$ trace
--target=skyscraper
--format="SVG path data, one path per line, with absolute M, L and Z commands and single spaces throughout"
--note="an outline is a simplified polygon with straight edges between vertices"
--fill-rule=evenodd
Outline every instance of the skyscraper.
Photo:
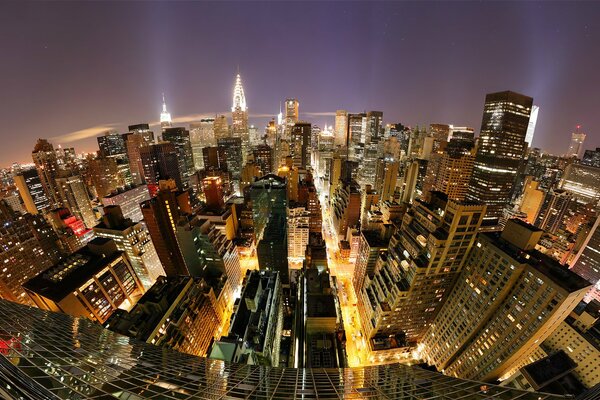
M 173 143 L 167 142 L 159 142 L 159 143 L 139 148 L 140 156 L 142 162 L 144 179 L 147 184 L 152 185 L 158 185 L 160 180 L 174 179 L 179 189 L 184 189 L 183 180 L 179 165 L 179 155 Z
M 598 217 L 592 226 L 575 258 L 571 264 L 571 270 L 579 275 L 598 288 L 600 284 L 600 217 Z
M 222 138 L 218 139 L 217 143 L 219 148 L 223 149 L 226 157 L 227 170 L 230 171 L 234 179 L 238 180 L 240 176 L 243 164 L 243 160 L 244 144 L 242 139 L 238 137 L 230 137 L 228 138 Z
M 311 124 L 306 122 L 296 122 L 291 129 L 291 139 L 290 154 L 292 157 L 294 166 L 300 168 L 305 169 L 311 165 L 310 158 L 311 160 Z
M 198 123 L 190 123 L 190 140 L 192 148 L 194 167 L 197 170 L 204 167 L 202 149 L 205 147 L 216 145 L 216 141 L 214 128 L 215 118 L 204 118 Z
M 163 131 L 163 140 L 173 144 L 177 153 L 177 158 L 183 186 L 181 189 L 187 189 L 189 186 L 189 179 L 194 171 L 194 163 L 189 131 L 180 127 L 174 128 L 165 128 Z
M 533 105 L 532 108 L 525 139 L 525 140 L 527 144 L 531 149 L 538 116 L 539 111 L 539 107 L 537 105 Z
M 122 135 L 115 132 L 108 131 L 102 136 L 97 137 L 97 141 L 99 146 L 99 155 L 104 157 L 119 156 L 124 156 L 126 153 L 125 141 Z
M 133 183 L 139 185 L 145 182 L 144 175 L 144 167 L 141 159 L 140 150 L 143 146 L 144 147 L 155 143 L 153 132 L 149 129 L 149 124 L 137 124 L 128 127 L 129 132 L 123 135 Z
M 424 349 L 426 359 L 448 375 L 487 381 L 506 378 L 528 363 L 527 359 L 535 350 L 578 304 L 591 285 L 553 260 L 533 249 L 544 232 L 518 219 L 508 220 L 502 233 L 483 233 L 479 235 L 460 276 L 449 297 L 425 336 Z
M 50 203 L 42 185 L 40 178 L 36 169 L 34 167 L 33 169 L 25 170 L 14 177 L 15 184 L 19 191 L 19 194 L 24 204 L 27 211 L 32 214 L 36 214 L 50 208 Z
M 171 115 L 167 110 L 167 109 L 164 92 L 162 95 L 162 110 L 160 116 L 160 121 L 161 129 L 164 130 L 171 127 L 172 120 L 171 119 Z
M 286 128 L 289 130 L 298 122 L 299 118 L 299 103 L 297 99 L 293 98 L 289 98 L 285 100 L 285 120 L 284 120 Z
M 64 204 L 68 207 L 72 214 L 84 222 L 85 226 L 90 229 L 97 224 L 97 219 L 92 207 L 86 187 L 81 177 L 77 175 L 63 178 L 57 178 L 55 181 Z
M 60 255 L 56 243 L 57 238 L 51 227 L 41 215 L 17 215 L 2 199 L 0 202 L 0 298 L 29 305 L 33 304 L 21 286 L 25 282 L 51 266 L 58 261 Z
M 61 205 L 62 203 L 61 199 L 55 180 L 59 176 L 60 172 L 57 157 L 53 145 L 44 139 L 38 139 L 36 144 L 32 153 L 32 157 L 38 173 L 42 186 L 51 205 L 54 207 Z
M 580 131 L 580 125 L 577 124 L 576 131 L 571 134 L 571 141 L 569 147 L 565 156 L 568 158 L 571 157 L 575 157 L 580 158 L 584 149 L 583 146 L 586 136 L 586 134 Z
M 514 92 L 506 91 L 486 95 L 481 129 L 472 177 L 466 199 L 487 204 L 487 210 L 483 225 L 488 229 L 496 229 L 503 209 L 511 200 L 514 185 L 518 170 L 524 156 L 527 146 L 525 140 L 533 99 Z
M 232 114 L 232 136 L 242 138 L 242 140 L 248 139 L 248 108 L 246 102 L 244 91 L 240 74 L 238 72 L 236 79 L 233 95 Z
M 348 118 L 348 112 L 345 110 L 337 110 L 336 113 L 335 120 L 334 133 L 335 137 L 334 141 L 335 145 L 345 145 L 346 141 Z

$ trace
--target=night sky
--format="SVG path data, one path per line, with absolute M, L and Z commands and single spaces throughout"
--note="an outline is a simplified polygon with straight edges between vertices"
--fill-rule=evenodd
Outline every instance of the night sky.
M 472 126 L 479 130 L 485 93 L 510 89 L 533 97 L 541 109 L 533 145 L 558 154 L 566 152 L 572 131 L 578 123 L 587 134 L 586 149 L 600 146 L 600 2 L 558 3 L 474 3 L 292 3 L 288 2 L 268 3 L 76 3 L 4 2 L 0 3 L 1 94 L 0 116 L 1 126 L 0 167 L 16 162 L 31 162 L 30 153 L 38 136 L 48 138 L 55 144 L 74 146 L 78 152 L 98 149 L 94 137 L 110 128 L 124 132 L 128 124 L 157 121 L 160 110 L 160 95 L 164 90 L 171 115 L 181 123 L 206 115 L 230 111 L 234 77 L 239 65 L 252 122 L 262 129 L 269 116 L 278 113 L 280 101 L 288 97 L 299 98 L 301 118 L 320 125 L 333 123 L 335 109 L 383 111 L 385 122 L 401 122 L 412 126 L 433 123 L 449 123 Z

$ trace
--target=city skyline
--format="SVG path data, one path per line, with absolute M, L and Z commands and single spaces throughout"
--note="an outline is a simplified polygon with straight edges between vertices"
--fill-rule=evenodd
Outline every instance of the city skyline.
M 22 32 L 3 44 L 16 56 L 2 68 L 2 76 L 10 77 L 3 88 L 9 100 L 0 111 L 11 147 L 0 149 L 2 167 L 28 160 L 32 143 L 39 137 L 48 137 L 55 145 L 75 146 L 78 151 L 94 151 L 95 137 L 112 128 L 122 133 L 129 124 L 158 121 L 163 91 L 176 127 L 214 113 L 228 113 L 235 75 L 238 67 L 247 93 L 250 122 L 262 130 L 287 96 L 300 100 L 300 117 L 321 126 L 333 123 L 335 110 L 382 110 L 386 122 L 400 122 L 412 126 L 439 123 L 473 126 L 478 134 L 481 121 L 481 106 L 485 93 L 509 89 L 531 96 L 540 109 L 533 146 L 555 154 L 564 154 L 577 124 L 589 135 L 584 146 L 587 150 L 600 146 L 600 136 L 593 133 L 598 123 L 594 107 L 595 70 L 600 61 L 593 49 L 599 26 L 592 18 L 596 4 L 581 4 L 575 8 L 563 4 L 437 5 L 433 8 L 411 4 L 312 4 L 301 7 L 296 4 L 215 4 L 207 10 L 202 4 L 152 5 L 142 7 L 126 3 L 103 8 L 95 4 L 29 6 L 12 3 L 3 14 L 20 16 L 3 23 L 3 29 Z M 259 60 L 279 51 L 289 55 L 269 64 Z M 128 34 L 132 24 L 139 27 L 140 33 Z M 370 57 L 345 57 L 365 51 Z M 305 30 L 302 21 L 311 21 L 313 29 Z M 50 30 L 55 21 L 61 22 L 62 29 Z M 272 30 L 260 29 L 268 21 L 272 23 Z M 469 25 L 480 34 L 467 35 Z M 71 141 L 69 137 L 87 136 L 85 140 Z M 218 31 L 219 41 L 209 40 Z M 257 27 L 246 22 L 253 17 Z M 87 19 L 97 22 L 82 25 Z

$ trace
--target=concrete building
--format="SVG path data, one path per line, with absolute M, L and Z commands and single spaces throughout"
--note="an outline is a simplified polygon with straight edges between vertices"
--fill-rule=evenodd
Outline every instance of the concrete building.
M 140 222 L 134 222 L 130 219 L 125 218 L 119 206 L 108 206 L 104 208 L 104 215 L 101 222 L 93 228 L 96 237 L 101 237 L 113 240 L 118 250 L 123 252 L 127 255 L 132 267 L 146 290 L 150 288 L 159 276 L 164 276 L 165 272 L 161 264 L 157 253 L 146 226 Z
M 468 253 L 474 244 L 476 235 L 485 211 L 485 206 L 466 202 L 457 202 L 450 200 L 441 192 L 433 192 L 431 202 L 416 200 L 413 205 L 404 215 L 401 226 L 390 239 L 388 255 L 379 259 L 372 277 L 366 274 L 364 283 L 357 291 L 363 333 L 370 341 L 371 349 L 395 351 L 378 345 L 378 340 L 393 335 L 404 340 L 399 340 L 398 347 L 415 347 L 422 338 L 449 295 L 456 279 L 463 267 Z
M 278 271 L 254 271 L 246 272 L 240 300 L 236 304 L 227 336 L 216 342 L 210 352 L 210 358 L 243 364 L 275 366 L 279 366 L 279 356 L 281 335 L 283 323 L 281 285 Z
M 19 175 L 15 175 L 13 179 L 18 190 L 20 196 L 27 211 L 32 214 L 37 214 L 50 208 L 50 202 L 45 192 L 38 173 L 36 169 L 30 169 L 21 172 Z
M 115 332 L 158 346 L 168 347 L 181 352 L 205 357 L 220 326 L 222 313 L 219 308 L 213 289 L 203 279 L 186 276 L 170 277 L 161 276 L 138 301 L 131 311 L 119 310 L 115 311 L 104 324 L 105 327 Z
M 480 234 L 453 290 L 423 340 L 424 354 L 427 361 L 449 375 L 486 381 L 506 379 L 527 363 L 527 359 L 536 349 L 560 324 L 579 303 L 591 285 L 583 279 L 551 259 L 534 250 L 543 232 L 521 220 L 509 220 L 501 234 L 495 233 Z
M 310 213 L 303 207 L 295 207 L 291 205 L 288 209 L 287 223 L 288 253 L 288 260 L 291 262 L 300 262 L 304 260 L 307 245 L 309 240 L 310 222 Z
M 111 206 L 120 206 L 124 218 L 128 218 L 135 222 L 139 222 L 144 218 L 142 213 L 141 206 L 142 203 L 150 199 L 150 194 L 146 185 L 141 185 L 137 186 L 128 186 L 111 193 L 101 199 L 101 202 L 104 207 Z
M 26 282 L 23 286 L 37 307 L 46 310 L 65 313 L 74 316 L 81 316 L 103 324 L 117 308 L 130 308 L 144 292 L 143 285 L 135 273 L 125 253 L 118 251 L 116 245 L 112 240 L 104 238 L 95 238 L 84 248 L 61 259 L 58 263 Z

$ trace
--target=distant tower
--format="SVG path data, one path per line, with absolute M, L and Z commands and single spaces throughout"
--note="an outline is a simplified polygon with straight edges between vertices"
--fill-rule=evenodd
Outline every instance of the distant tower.
M 299 103 L 297 99 L 293 98 L 288 98 L 285 102 L 285 123 L 287 127 L 291 130 L 294 124 L 298 122 L 299 114 Z
M 525 139 L 526 142 L 530 148 L 532 147 L 532 143 L 534 135 L 539 111 L 539 107 L 533 104 L 532 108 L 529 121 Z
M 233 96 L 232 115 L 232 135 L 236 137 L 248 136 L 248 110 L 240 74 L 237 73 Z
M 162 95 L 162 111 L 160 115 L 160 121 L 161 127 L 163 130 L 171 127 L 172 125 L 171 115 L 167 110 L 165 98 L 164 93 Z
M 583 143 L 586 137 L 586 133 L 580 132 L 580 125 L 577 125 L 576 130 L 572 135 L 570 145 L 566 157 L 568 158 L 572 157 L 576 157 L 580 158 L 583 148 Z

